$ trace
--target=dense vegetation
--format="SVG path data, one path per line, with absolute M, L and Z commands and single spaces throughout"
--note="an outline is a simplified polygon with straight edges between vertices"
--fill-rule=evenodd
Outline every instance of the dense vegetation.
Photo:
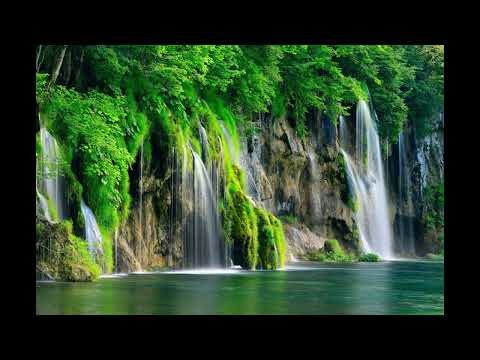
M 134 46 L 48 46 L 37 47 L 36 67 L 37 73 L 36 97 L 44 125 L 55 134 L 61 145 L 65 161 L 63 167 L 68 179 L 69 199 L 79 207 L 81 195 L 93 210 L 103 233 L 107 238 L 128 215 L 131 201 L 129 171 L 143 142 L 146 158 L 151 157 L 151 142 L 159 143 L 162 154 L 168 154 L 171 149 L 182 150 L 185 144 L 190 144 L 196 151 L 200 149 L 198 129 L 201 124 L 208 133 L 211 158 L 217 156 L 219 147 L 228 148 L 227 142 L 218 121 L 224 121 L 235 145 L 238 150 L 237 129 L 241 127 L 247 135 L 255 130 L 256 113 L 270 112 L 277 117 L 286 116 L 301 138 L 308 134 L 305 118 L 310 108 L 318 109 L 335 122 L 338 115 L 348 115 L 357 100 L 371 98 L 377 109 L 381 139 L 395 142 L 408 117 L 412 118 L 419 129 L 427 133 L 430 116 L 439 109 L 443 101 L 443 46 L 329 46 L 325 45 L 233 46 L 204 45 Z M 283 265 L 285 248 L 280 221 L 262 210 L 254 207 L 246 196 L 240 174 L 235 170 L 232 152 L 227 152 L 223 161 L 227 192 L 222 207 L 226 240 L 238 243 L 243 265 L 250 268 Z M 77 216 L 74 220 L 74 229 L 78 235 L 82 220 Z M 274 257 L 274 246 L 281 254 L 279 259 Z

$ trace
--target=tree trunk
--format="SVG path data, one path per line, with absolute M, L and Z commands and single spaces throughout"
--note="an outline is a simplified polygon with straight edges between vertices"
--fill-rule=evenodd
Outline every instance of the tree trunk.
M 36 69 L 37 73 L 39 69 L 39 63 L 40 57 L 42 50 L 42 45 L 39 45 L 38 51 L 36 57 Z
M 69 83 L 71 77 L 72 59 L 72 49 L 70 49 L 67 53 L 66 57 L 66 61 L 65 78 L 65 85 L 66 87 Z
M 53 68 L 52 76 L 48 84 L 47 88 L 47 92 L 48 92 L 51 86 L 54 85 L 56 81 L 60 71 L 60 69 L 62 65 L 66 50 L 68 45 L 63 45 L 63 46 L 56 60 L 55 64 Z
M 84 55 L 84 50 L 82 47 L 79 63 L 74 76 L 74 86 L 77 83 L 80 75 L 81 69 L 83 63 Z

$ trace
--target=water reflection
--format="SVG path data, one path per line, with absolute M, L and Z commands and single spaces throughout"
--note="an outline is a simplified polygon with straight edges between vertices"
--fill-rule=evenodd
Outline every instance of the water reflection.
M 257 272 L 239 271 L 234 273 L 212 274 L 170 273 L 132 274 L 122 277 L 105 277 L 94 283 L 37 283 L 37 313 L 44 314 L 420 314 L 443 313 L 443 263 L 396 262 L 349 264 L 320 264 L 299 262 L 283 271 L 261 271 Z

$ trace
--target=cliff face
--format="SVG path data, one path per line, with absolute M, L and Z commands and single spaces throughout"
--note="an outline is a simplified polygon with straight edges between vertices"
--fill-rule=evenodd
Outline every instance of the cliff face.
M 339 140 L 336 126 L 327 118 L 313 111 L 308 118 L 309 134 L 302 140 L 296 134 L 294 129 L 287 119 L 275 119 L 268 115 L 257 122 L 258 130 L 254 135 L 243 141 L 240 163 L 246 174 L 248 192 L 256 204 L 261 205 L 283 220 L 285 236 L 288 244 L 287 261 L 301 258 L 322 248 L 326 239 L 337 239 L 346 248 L 357 252 L 359 246 L 353 211 L 348 207 L 341 195 L 343 170 L 340 164 Z M 118 271 L 137 271 L 167 266 L 180 267 L 183 259 L 182 240 L 178 233 L 171 234 L 171 209 L 172 199 L 171 172 L 167 167 L 160 167 L 158 158 L 144 165 L 142 202 L 140 207 L 138 163 L 134 165 L 131 177 L 132 206 L 128 219 L 120 228 L 115 236 L 118 252 Z M 421 255 L 438 250 L 439 229 L 426 229 L 425 220 L 429 207 L 426 194 L 429 187 L 436 186 L 443 180 L 443 115 L 436 118 L 434 129 L 424 138 L 417 137 L 411 125 L 405 133 L 405 162 L 409 178 L 410 201 L 404 196 L 402 201 L 399 196 L 399 153 L 397 145 L 391 146 L 390 156 L 386 160 L 387 181 L 390 192 L 390 199 L 396 246 L 399 242 L 400 224 L 412 224 L 417 255 Z M 352 118 L 347 120 L 351 135 L 354 131 Z M 182 224 L 174 224 L 172 228 L 179 230 Z
M 258 122 L 259 131 L 249 139 L 244 139 L 240 161 L 241 166 L 245 170 L 249 194 L 255 202 L 283 219 L 285 235 L 288 244 L 286 261 L 304 257 L 307 253 L 316 251 L 322 248 L 326 239 L 336 238 L 346 247 L 354 250 L 358 249 L 358 241 L 354 234 L 355 225 L 352 211 L 341 198 L 341 187 L 338 179 L 342 177 L 342 170 L 339 165 L 339 152 L 336 127 L 328 119 L 320 117 L 316 112 L 309 115 L 310 134 L 301 141 L 293 128 L 286 119 L 265 118 Z M 166 266 L 182 266 L 182 240 L 178 233 L 170 234 L 171 224 L 171 206 L 172 202 L 171 171 L 166 167 L 162 171 L 157 159 L 144 165 L 142 202 L 140 206 L 138 164 L 134 164 L 131 176 L 131 192 L 133 199 L 130 213 L 127 221 L 122 224 L 114 239 L 117 245 L 118 271 L 136 271 Z M 173 229 L 179 229 L 182 224 L 174 224 Z
M 357 249 L 358 245 L 355 239 L 353 213 L 342 200 L 339 179 L 343 176 L 339 161 L 339 152 L 336 127 L 327 118 L 321 117 L 317 112 L 309 115 L 310 134 L 302 140 L 296 135 L 295 131 L 286 119 L 274 119 L 270 117 L 259 122 L 260 130 L 246 145 L 242 154 L 242 163 L 247 175 L 249 191 L 255 201 L 284 220 L 285 237 L 288 243 L 287 259 L 303 257 L 308 253 L 322 248 L 326 239 L 335 238 L 351 249 Z
M 406 177 L 404 181 L 405 195 L 400 197 L 399 182 L 401 177 L 399 160 L 400 154 L 398 143 L 392 147 L 390 156 L 387 161 L 388 167 L 390 198 L 396 240 L 400 237 L 400 225 L 411 223 L 415 241 L 415 247 L 418 255 L 424 255 L 430 252 L 437 252 L 440 246 L 439 241 L 442 230 L 439 226 L 428 226 L 428 219 L 432 212 L 432 194 L 443 183 L 444 175 L 444 120 L 443 113 L 439 113 L 429 121 L 432 125 L 427 134 L 423 135 L 418 133 L 410 120 L 404 135 L 404 172 Z M 443 213 L 443 209 L 437 209 L 438 211 Z

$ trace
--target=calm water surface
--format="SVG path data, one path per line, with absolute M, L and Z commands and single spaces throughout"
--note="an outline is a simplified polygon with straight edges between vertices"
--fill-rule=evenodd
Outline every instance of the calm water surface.
M 284 271 L 251 271 L 232 270 L 222 273 L 201 272 L 197 273 L 179 272 L 135 273 L 117 277 L 107 277 L 93 283 L 36 282 L 36 314 L 444 314 L 444 262 L 410 262 L 361 263 L 353 264 L 327 264 L 300 262 L 289 265 Z

